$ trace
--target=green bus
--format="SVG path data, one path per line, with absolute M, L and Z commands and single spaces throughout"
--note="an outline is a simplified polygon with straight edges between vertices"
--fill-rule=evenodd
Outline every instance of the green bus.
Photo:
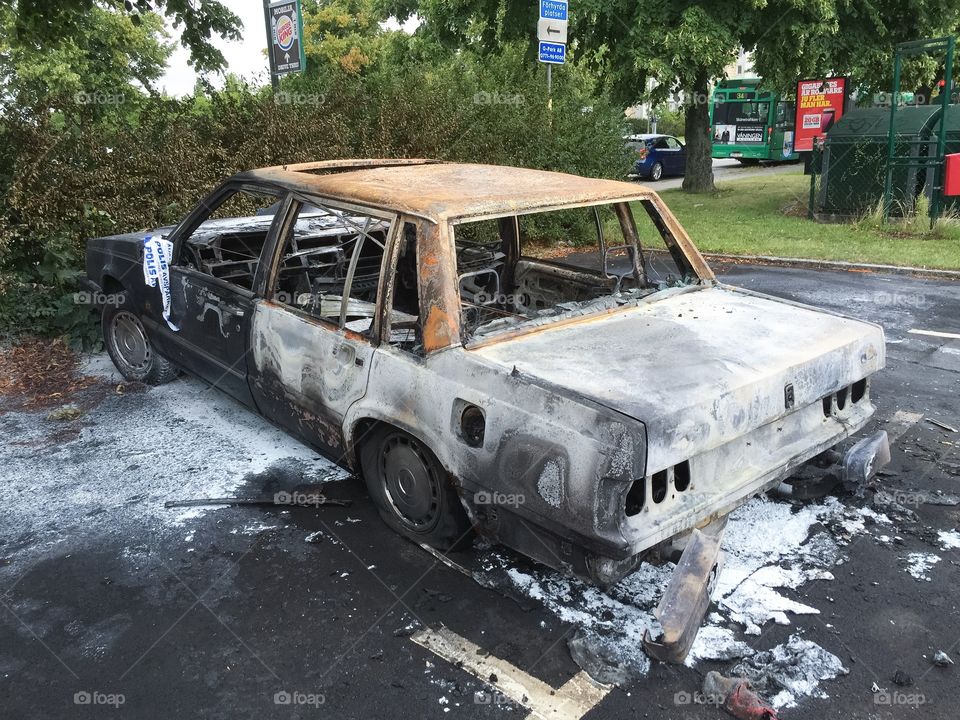
M 793 160 L 800 158 L 794 147 L 795 102 L 783 99 L 778 93 L 761 89 L 762 80 L 758 78 L 743 79 L 728 79 L 720 82 L 713 93 L 710 116 L 713 158 L 736 158 L 744 164 Z

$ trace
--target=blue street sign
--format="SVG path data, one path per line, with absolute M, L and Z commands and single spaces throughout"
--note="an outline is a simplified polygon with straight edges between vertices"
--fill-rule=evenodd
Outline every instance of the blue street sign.
M 556 64 L 564 64 L 565 60 L 565 52 L 566 46 L 560 43 L 546 42 L 541 41 L 539 44 L 539 61 L 543 63 Z
M 558 20 L 567 20 L 568 14 L 568 2 L 565 0 L 540 0 L 540 17 L 545 19 Z

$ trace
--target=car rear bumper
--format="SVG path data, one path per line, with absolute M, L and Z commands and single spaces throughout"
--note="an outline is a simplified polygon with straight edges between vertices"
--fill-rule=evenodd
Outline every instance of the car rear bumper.
M 725 515 L 754 495 L 778 484 L 799 466 L 862 429 L 874 412 L 868 389 L 857 402 L 846 401 L 840 410 L 833 396 L 809 404 L 720 446 L 689 458 L 689 484 L 682 490 L 674 474 L 667 470 L 666 477 L 658 479 L 667 487 L 660 502 L 655 501 L 655 481 L 653 477 L 645 478 L 645 496 L 641 512 L 625 518 L 620 530 L 629 545 L 628 553 L 638 553 L 691 529 L 710 519 Z

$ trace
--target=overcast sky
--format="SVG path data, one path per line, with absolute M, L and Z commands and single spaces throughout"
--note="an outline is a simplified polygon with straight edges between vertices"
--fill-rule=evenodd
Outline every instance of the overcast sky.
M 220 0 L 238 16 L 243 24 L 241 41 L 227 42 L 216 36 L 212 42 L 223 52 L 227 62 L 227 71 L 251 81 L 265 84 L 269 82 L 268 60 L 265 54 L 267 43 L 262 0 Z M 170 28 L 171 37 L 176 40 L 176 48 L 170 60 L 168 70 L 160 82 L 160 89 L 174 96 L 181 96 L 192 92 L 197 76 L 188 63 L 189 53 L 179 43 L 179 33 Z M 403 26 L 409 33 L 420 23 L 415 17 Z M 222 85 L 223 76 L 213 76 L 209 79 L 218 87 Z M 396 22 L 388 22 L 387 27 L 399 27 Z
M 234 42 L 227 42 L 218 37 L 214 37 L 213 44 L 223 52 L 226 59 L 228 71 L 251 80 L 269 82 L 268 63 L 265 53 L 267 45 L 262 0 L 221 0 L 243 21 L 242 40 Z M 197 76 L 192 67 L 188 65 L 189 52 L 179 45 L 179 33 L 171 29 L 171 35 L 177 39 L 176 48 L 170 60 L 167 72 L 160 82 L 160 87 L 170 95 L 179 96 L 192 92 Z M 222 82 L 222 77 L 213 77 L 213 83 L 219 86 Z

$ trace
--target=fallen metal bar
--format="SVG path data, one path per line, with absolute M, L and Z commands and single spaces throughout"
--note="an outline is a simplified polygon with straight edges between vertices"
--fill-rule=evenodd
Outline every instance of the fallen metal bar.
M 179 508 L 222 505 L 222 506 L 237 505 L 284 506 L 309 507 L 313 506 L 326 505 L 344 507 L 348 507 L 352 504 L 350 500 L 344 500 L 328 498 L 321 496 L 305 496 L 303 501 L 289 501 L 279 500 L 273 497 L 261 498 L 206 498 L 186 500 L 168 501 L 164 503 L 164 508 Z
M 720 546 L 727 519 L 725 515 L 702 529 L 694 529 L 654 614 L 661 624 L 662 632 L 658 638 L 653 638 L 648 630 L 644 633 L 643 644 L 648 654 L 664 662 L 681 663 L 689 653 L 710 603 L 711 597 L 720 569 Z

